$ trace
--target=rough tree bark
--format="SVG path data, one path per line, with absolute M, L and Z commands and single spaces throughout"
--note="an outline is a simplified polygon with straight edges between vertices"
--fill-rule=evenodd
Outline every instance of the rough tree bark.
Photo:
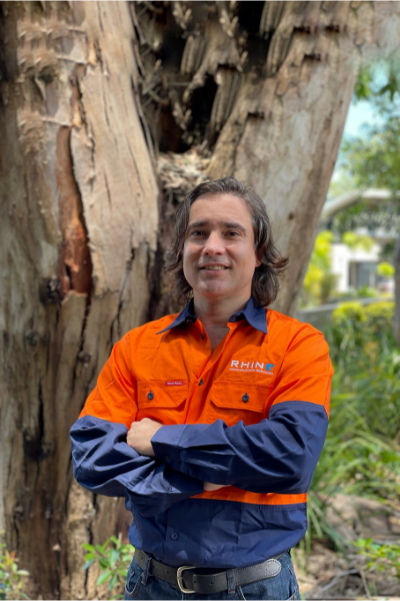
M 275 307 L 284 313 L 295 314 L 298 297 L 313 245 L 320 212 L 325 200 L 358 70 L 361 65 L 394 52 L 399 46 L 400 22 L 400 2 L 278 2 L 206 2 L 137 3 L 135 23 L 140 42 L 142 103 L 156 142 L 161 151 L 183 152 L 194 142 L 210 158 L 208 167 L 199 166 L 199 174 L 213 179 L 227 175 L 232 175 L 253 185 L 265 202 L 272 222 L 278 248 L 290 257 L 289 268 Z M 163 164 L 160 173 L 174 205 L 180 201 L 174 193 L 177 184 Z M 159 312 L 168 304 L 165 295 L 162 304 L 156 305 Z M 176 157 L 169 155 L 171 169 L 176 163 Z M 166 211 L 166 219 L 174 211 Z
M 95 592 L 82 569 L 83 542 L 102 541 L 115 530 L 118 513 L 115 501 L 86 494 L 73 480 L 70 457 L 69 431 L 114 343 L 127 329 L 141 324 L 146 317 L 149 297 L 148 274 L 154 257 L 158 220 L 156 179 L 140 121 L 137 96 L 137 68 L 131 48 L 133 28 L 127 3 L 25 3 L 1 3 L 4 50 L 2 60 L 1 169 L 1 226 L 0 247 L 2 282 L 0 322 L 2 340 L 1 391 L 1 530 L 5 528 L 10 549 L 16 549 L 22 565 L 29 569 L 37 586 L 30 594 L 51 598 L 84 598 Z
M 1 351 L 1 472 L 0 529 L 5 528 L 9 546 L 16 549 L 22 565 L 31 571 L 43 598 L 86 598 L 94 594 L 93 576 L 82 573 L 82 542 L 100 541 L 115 530 L 119 509 L 114 501 L 92 496 L 73 484 L 68 433 L 114 342 L 126 331 L 172 306 L 161 273 L 164 249 L 170 239 L 174 211 L 186 190 L 202 179 L 233 175 L 254 185 L 268 206 L 280 250 L 290 255 L 291 266 L 276 307 L 285 312 L 293 312 L 313 243 L 314 233 L 334 164 L 358 68 L 362 60 L 394 50 L 400 38 L 400 8 L 397 2 L 316 2 L 27 2 L 2 2 L 1 100 L 0 179 L 2 217 L 0 243 L 2 290 L 0 301 Z M 155 164 L 162 182 L 163 196 L 158 196 Z

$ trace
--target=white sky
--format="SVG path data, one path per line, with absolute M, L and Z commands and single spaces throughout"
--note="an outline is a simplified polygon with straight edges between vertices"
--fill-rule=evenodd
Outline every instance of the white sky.
M 372 124 L 377 121 L 378 117 L 376 109 L 373 109 L 370 102 L 366 100 L 362 100 L 355 103 L 351 102 L 346 121 L 344 131 L 344 136 L 363 136 L 363 131 L 361 125 L 364 123 Z

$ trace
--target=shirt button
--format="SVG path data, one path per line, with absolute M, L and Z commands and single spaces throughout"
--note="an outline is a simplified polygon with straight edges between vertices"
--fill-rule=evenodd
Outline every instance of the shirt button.
M 171 461 L 171 459 L 169 455 L 166 455 L 165 457 L 165 461 L 168 463 L 172 462 Z
M 246 403 L 248 402 L 249 398 L 248 394 L 246 392 L 242 397 L 242 401 Z
M 203 383 L 203 379 L 200 379 L 199 384 L 200 387 Z
M 149 400 L 152 400 L 154 397 L 154 395 L 152 391 L 150 390 L 147 396 Z
M 203 341 L 205 337 L 203 333 L 201 333 L 201 338 Z
M 171 539 L 174 540 L 174 541 L 179 539 L 179 534 L 177 532 L 173 532 L 170 536 Z

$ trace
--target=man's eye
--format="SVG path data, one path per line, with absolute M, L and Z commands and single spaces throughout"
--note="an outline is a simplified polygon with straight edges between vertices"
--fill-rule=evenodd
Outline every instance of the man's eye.
M 234 237 L 239 235 L 240 234 L 236 231 L 229 231 L 228 234 L 229 237 Z
M 195 230 L 192 232 L 192 236 L 201 236 L 205 235 L 205 232 L 202 230 Z

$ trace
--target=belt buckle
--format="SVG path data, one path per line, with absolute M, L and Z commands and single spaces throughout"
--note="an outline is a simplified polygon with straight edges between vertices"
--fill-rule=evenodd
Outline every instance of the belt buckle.
M 179 589 L 180 589 L 182 593 L 186 593 L 191 594 L 189 593 L 194 593 L 197 591 L 184 588 L 183 583 L 183 577 L 182 575 L 183 571 L 196 568 L 196 566 L 182 566 L 177 569 L 177 578 Z

